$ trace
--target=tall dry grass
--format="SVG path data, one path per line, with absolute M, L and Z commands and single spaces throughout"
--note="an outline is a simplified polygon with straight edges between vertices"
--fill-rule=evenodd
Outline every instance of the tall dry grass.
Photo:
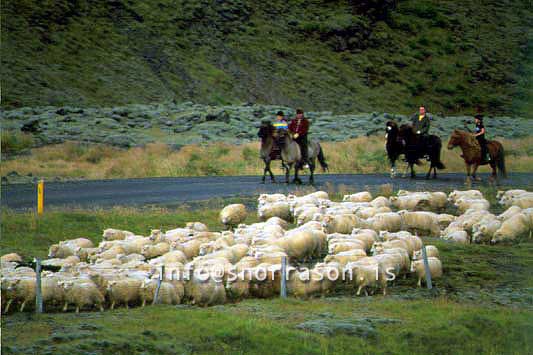
M 164 144 L 151 144 L 126 150 L 103 145 L 87 145 L 71 142 L 32 149 L 31 154 L 2 161 L 1 174 L 5 175 L 11 171 L 15 171 L 22 175 L 32 174 L 41 177 L 86 178 L 94 179 L 113 178 L 130 178 L 172 176 L 240 175 L 253 175 L 262 174 L 263 164 L 259 157 L 259 142 L 240 145 L 232 145 L 221 143 L 186 146 L 177 151 Z M 387 172 L 389 168 L 384 148 L 384 141 L 382 137 L 373 136 L 353 139 L 343 142 L 325 142 L 323 146 L 331 173 L 374 173 Z M 533 137 L 512 140 L 501 139 L 506 151 L 508 172 L 533 172 Z M 446 172 L 464 172 L 464 164 L 458 148 L 451 151 L 443 147 L 442 153 L 443 161 L 446 166 Z M 277 160 L 271 164 L 275 173 L 282 173 L 281 164 Z M 426 166 L 416 168 L 420 172 L 425 171 Z M 487 171 L 488 167 L 482 167 L 480 171 Z

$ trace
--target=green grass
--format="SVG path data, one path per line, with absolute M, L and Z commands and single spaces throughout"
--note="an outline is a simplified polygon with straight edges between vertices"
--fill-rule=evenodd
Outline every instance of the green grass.
M 211 104 L 254 102 L 301 106 L 309 110 L 331 110 L 342 112 L 381 110 L 410 113 L 423 101 L 435 112 L 471 112 L 478 108 L 487 112 L 502 112 L 528 115 L 532 97 L 531 85 L 527 78 L 532 66 L 530 3 L 524 0 L 500 1 L 409 0 L 405 1 L 270 1 L 266 3 L 236 0 L 220 2 L 162 0 L 157 2 L 129 1 L 97 2 L 56 0 L 44 6 L 37 0 L 7 1 L 3 5 L 2 46 L 3 107 L 55 105 L 93 106 L 188 100 Z
M 34 140 L 32 135 L 28 134 L 18 131 L 12 131 L 2 130 L 1 135 L 1 152 L 4 154 L 14 155 L 15 154 L 19 154 L 24 151 L 31 149 L 34 145 Z
M 2 351 L 7 354 L 29 352 L 48 353 L 104 353 L 127 354 L 154 353 L 162 354 L 189 353 L 297 354 L 500 354 L 526 354 L 531 352 L 532 313 L 499 307 L 489 308 L 482 306 L 449 302 L 444 299 L 408 301 L 401 302 L 377 297 L 373 300 L 346 298 L 339 300 L 248 300 L 239 304 L 207 309 L 157 306 L 144 309 L 118 310 L 100 315 L 95 313 L 78 316 L 71 314 L 32 316 L 15 315 L 3 320 Z M 366 338 L 343 334 L 323 335 L 298 330 L 294 327 L 302 321 L 328 318 L 354 321 L 367 316 L 400 319 L 399 323 L 376 325 L 377 337 Z
M 513 245 L 459 245 L 432 238 L 425 241 L 439 248 L 445 275 L 434 282 L 438 292 L 432 293 L 425 289 L 417 289 L 412 278 L 398 280 L 397 284 L 390 287 L 388 296 L 354 297 L 350 287 L 340 286 L 327 298 L 295 299 L 249 299 L 239 303 L 207 308 L 188 306 L 150 306 L 144 308 L 75 314 L 49 313 L 41 315 L 13 313 L 2 318 L 2 352 L 6 354 L 47 353 L 139 354 L 144 353 L 173 354 L 177 353 L 312 354 L 530 354 L 533 347 L 533 293 L 533 278 L 530 271 L 533 266 L 533 241 L 525 240 Z M 49 245 L 64 239 L 83 236 L 99 242 L 103 228 L 111 227 L 125 229 L 145 235 L 153 228 L 167 229 L 181 226 L 188 221 L 204 221 L 213 231 L 222 229 L 217 217 L 221 205 L 240 201 L 250 205 L 255 203 L 251 199 L 214 200 L 175 209 L 150 207 L 141 209 L 117 208 L 106 210 L 49 210 L 39 219 L 29 212 L 21 213 L 5 210 L 1 214 L 2 221 L 0 245 L 1 253 L 18 252 L 26 258 L 45 257 Z M 492 202 L 495 191 L 484 189 L 483 194 Z M 323 333 L 298 328 L 304 323 L 316 330 L 328 331 Z M 342 195 L 340 186 L 338 191 L 330 191 L 337 200 Z M 258 219 L 251 213 L 246 223 L 254 223 Z

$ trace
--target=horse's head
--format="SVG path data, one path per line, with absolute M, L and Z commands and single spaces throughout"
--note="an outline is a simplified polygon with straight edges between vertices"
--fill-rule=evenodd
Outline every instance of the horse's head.
M 462 135 L 460 130 L 456 129 L 452 132 L 452 133 L 448 142 L 447 148 L 450 149 L 452 149 L 460 144 L 463 139 L 463 135 Z
M 258 135 L 261 139 L 265 139 L 272 136 L 273 128 L 272 124 L 269 122 L 262 122 L 259 128 Z
M 396 122 L 391 120 L 386 122 L 386 132 L 389 133 L 394 133 L 398 131 L 398 126 Z

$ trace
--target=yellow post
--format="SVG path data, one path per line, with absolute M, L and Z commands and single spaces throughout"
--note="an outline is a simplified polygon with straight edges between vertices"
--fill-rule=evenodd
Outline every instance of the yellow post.
M 44 208 L 44 180 L 40 180 L 38 183 L 37 190 L 38 197 L 37 204 L 37 212 L 39 216 L 42 215 Z

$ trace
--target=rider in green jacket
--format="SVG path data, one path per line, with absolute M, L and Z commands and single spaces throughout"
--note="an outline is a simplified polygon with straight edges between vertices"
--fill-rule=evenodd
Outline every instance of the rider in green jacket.
M 414 130 L 416 134 L 422 136 L 420 137 L 425 137 L 429 135 L 430 123 L 432 119 L 431 114 L 426 112 L 425 108 L 422 104 L 419 109 L 419 113 L 413 115 L 411 119 Z

